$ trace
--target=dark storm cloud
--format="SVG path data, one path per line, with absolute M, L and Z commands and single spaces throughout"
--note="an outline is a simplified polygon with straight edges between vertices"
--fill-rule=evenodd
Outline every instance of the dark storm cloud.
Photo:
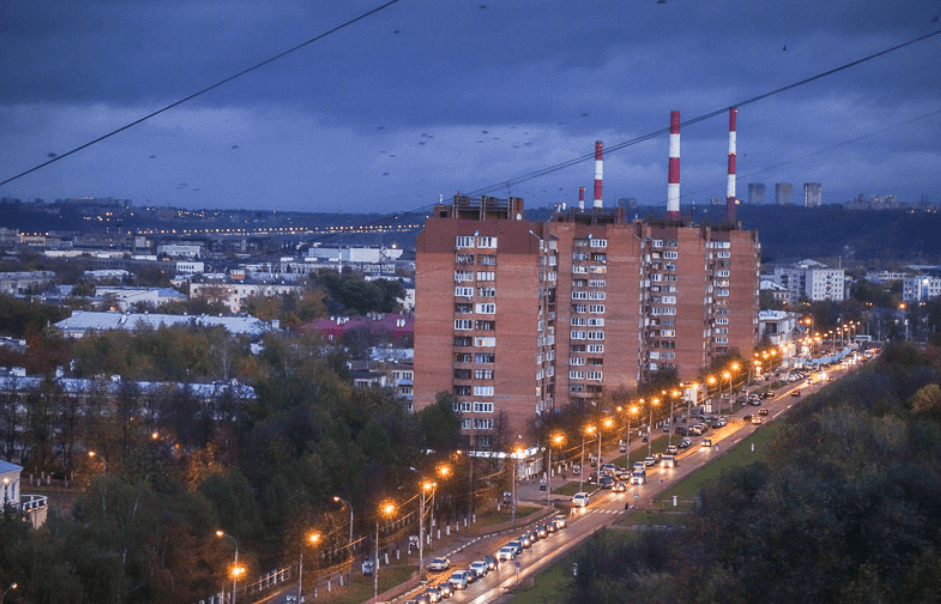
M 383 11 L 122 134 L 0 189 L 0 195 L 29 198 L 104 194 L 185 205 L 275 207 L 330 205 L 341 195 L 370 210 L 416 207 L 458 190 L 473 190 L 591 152 L 595 139 L 614 144 L 667 127 L 669 110 L 680 108 L 687 119 L 803 79 L 931 31 L 941 6 L 937 0 L 862 2 L 692 2 L 487 3 L 456 1 L 404 0 Z M 83 2 L 10 0 L 0 4 L 0 146 L 1 180 L 83 143 L 309 39 L 378 5 L 374 2 L 94 0 Z M 939 37 L 744 108 L 740 115 L 740 174 L 760 170 L 934 111 L 941 92 Z M 826 200 L 839 201 L 860 191 L 915 196 L 939 188 L 927 175 L 939 166 L 937 115 L 875 136 L 823 160 L 799 161 L 758 176 L 768 182 L 822 180 Z M 719 118 L 683 130 L 683 188 L 701 200 L 724 193 L 725 123 Z M 653 202 L 665 195 L 665 138 L 606 157 L 606 192 Z M 504 190 L 500 194 L 527 194 L 531 206 L 570 199 L 577 187 L 591 182 L 590 165 Z M 183 198 L 174 185 L 201 179 L 199 199 Z M 919 161 L 922 177 L 906 166 Z

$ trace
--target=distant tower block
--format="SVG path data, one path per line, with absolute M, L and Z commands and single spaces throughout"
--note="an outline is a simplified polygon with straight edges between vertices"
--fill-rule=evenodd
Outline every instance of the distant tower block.
M 748 183 L 748 204 L 765 204 L 765 185 L 762 183 Z
M 602 193 L 603 171 L 603 162 L 602 157 L 603 153 L 601 141 L 596 141 L 595 146 L 595 170 L 594 191 L 593 208 L 603 208 Z
M 817 207 L 821 205 L 822 199 L 821 193 L 822 185 L 819 183 L 804 183 L 804 207 Z
M 790 205 L 792 202 L 792 185 L 789 183 L 776 183 L 775 187 L 776 203 L 779 205 Z
M 671 220 L 679 220 L 680 211 L 680 112 L 675 110 L 671 111 L 670 120 L 669 162 L 668 173 L 667 214 Z

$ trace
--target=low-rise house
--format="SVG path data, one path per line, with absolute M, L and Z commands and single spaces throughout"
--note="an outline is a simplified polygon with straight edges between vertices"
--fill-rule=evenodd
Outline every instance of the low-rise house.
M 34 528 L 39 528 L 46 520 L 48 508 L 46 496 L 21 493 L 21 474 L 23 467 L 0 459 L 0 510 L 11 508 L 20 514 L 23 519 L 31 523 Z

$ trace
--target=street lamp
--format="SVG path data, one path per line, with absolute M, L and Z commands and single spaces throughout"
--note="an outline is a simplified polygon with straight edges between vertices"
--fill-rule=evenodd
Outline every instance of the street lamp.
M 395 511 L 395 505 L 391 503 L 385 503 L 380 508 L 380 516 L 377 517 L 376 524 L 376 528 L 373 572 L 374 580 L 374 599 L 378 598 L 378 583 L 379 561 L 379 523 L 382 516 L 391 516 Z
M 240 569 L 238 565 L 238 559 L 239 547 L 236 538 L 220 530 L 216 530 L 216 536 L 220 538 L 226 538 L 231 539 L 235 547 L 234 563 L 233 570 L 232 604 L 236 603 L 236 585 L 237 578 L 240 573 Z
M 598 431 L 598 446 L 597 467 L 598 471 L 599 481 L 600 483 L 600 472 L 602 464 L 602 432 L 600 428 Z M 603 423 L 603 428 L 610 428 L 613 424 L 613 420 L 610 418 L 606 418 Z
M 550 437 L 548 448 L 548 463 L 546 475 L 547 507 L 550 505 L 551 489 L 550 482 L 552 470 L 552 445 L 561 446 L 565 442 L 565 435 L 561 432 L 555 432 Z
M 594 426 L 586 426 L 583 431 L 583 441 L 580 461 L 579 482 L 579 491 L 582 491 L 583 486 L 585 466 L 584 467 L 585 448 L 587 436 L 592 435 L 596 429 Z
M 670 394 L 671 407 L 670 414 L 670 430 L 668 433 L 668 445 L 672 445 L 672 436 L 673 432 L 672 427 L 673 427 L 674 409 L 675 399 L 680 393 L 674 389 Z
M 104 456 L 100 456 L 103 466 L 103 474 L 107 474 L 107 461 Z M 88 455 L 90 459 L 94 459 L 98 454 L 94 451 L 88 451 Z
M 332 501 L 339 503 L 341 502 L 347 506 L 350 512 L 349 531 L 349 536 L 348 547 L 350 559 L 350 565 L 348 569 L 347 580 L 347 584 L 349 584 L 351 580 L 351 574 L 353 558 L 353 552 L 352 548 L 353 542 L 353 531 L 354 521 L 353 508 L 350 502 L 338 496 L 334 496 Z
M 2 604 L 6 594 L 11 590 L 13 590 L 17 589 L 18 585 L 15 581 L 6 589 L 1 593 L 0 594 L 0 604 Z
M 436 487 L 436 483 L 428 481 L 422 477 L 420 500 L 419 521 L 419 555 L 420 559 L 419 572 L 419 577 L 424 578 L 424 563 L 423 550 L 425 537 L 424 536 L 424 517 L 425 511 L 426 493 Z M 415 467 L 408 467 L 412 471 L 421 474 Z
M 631 468 L 630 464 L 631 444 L 631 415 L 637 415 L 639 411 L 638 407 L 635 405 L 627 409 L 628 415 L 626 441 L 626 447 L 625 468 L 629 471 Z
M 726 371 L 721 375 L 728 380 L 729 388 L 729 413 L 731 414 L 733 409 L 732 402 L 732 388 L 731 384 L 732 376 L 731 372 Z
M 660 401 L 658 398 L 653 398 L 649 407 L 650 409 L 647 434 L 648 446 L 648 457 L 652 455 L 652 411 L 654 406 L 658 405 Z
M 299 603 L 303 601 L 302 591 L 303 579 L 303 546 L 300 551 L 299 574 L 297 600 Z M 321 536 L 319 533 L 315 533 L 309 536 L 309 540 L 312 545 L 316 545 L 319 541 Z
M 513 457 L 512 472 L 512 495 L 511 512 L 512 526 L 516 527 L 517 496 L 517 467 L 519 458 L 522 456 L 524 451 L 522 447 L 517 447 L 511 455 Z

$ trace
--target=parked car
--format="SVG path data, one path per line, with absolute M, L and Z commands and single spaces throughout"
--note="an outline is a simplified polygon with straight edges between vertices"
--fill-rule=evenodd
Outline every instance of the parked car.
M 589 495 L 585 492 L 577 492 L 572 498 L 571 503 L 572 507 L 580 508 L 584 508 L 588 506 L 590 501 Z
M 761 404 L 761 399 L 757 397 L 749 399 L 749 404 L 753 406 L 760 406 Z
M 449 582 L 455 590 L 462 590 L 467 588 L 469 582 L 468 571 L 460 570 L 452 573 L 448 580 Z
M 443 572 L 450 569 L 451 563 L 449 559 L 445 557 L 435 557 L 428 565 L 428 570 L 434 572 Z

